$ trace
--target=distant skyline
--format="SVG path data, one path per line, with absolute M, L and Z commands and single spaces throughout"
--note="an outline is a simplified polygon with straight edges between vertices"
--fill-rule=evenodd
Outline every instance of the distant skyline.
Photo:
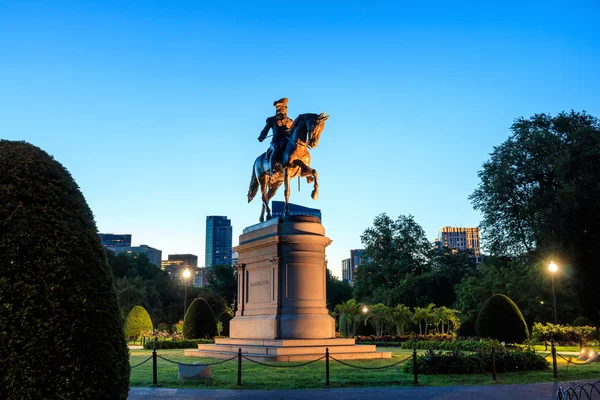
M 333 240 L 326 252 L 332 272 L 341 278 L 341 263 L 352 249 L 362 248 L 360 236 L 383 211 L 393 218 L 411 213 L 432 242 L 441 226 L 478 226 L 481 218 L 467 198 L 478 185 L 477 173 L 492 151 L 510 135 L 509 128 L 515 118 L 574 109 L 600 117 L 600 30 L 596 21 L 600 10 L 598 1 L 554 2 L 365 2 L 207 2 L 28 1 L 0 1 L 0 138 L 27 141 L 49 152 L 71 172 L 94 213 L 99 232 L 133 234 L 133 245 L 145 244 L 163 250 L 163 254 L 192 253 L 204 259 L 206 215 L 226 215 L 232 222 L 234 247 L 243 228 L 258 222 L 261 207 L 258 198 L 248 205 L 246 198 L 253 162 L 269 145 L 256 141 L 266 118 L 274 114 L 273 100 L 288 96 L 290 118 L 309 112 L 330 114 L 318 147 L 312 151 L 312 167 L 319 171 L 320 193 L 318 201 L 310 200 L 310 186 L 303 182 L 299 193 L 294 182 L 290 201 L 322 211 L 326 235 Z M 274 198 L 283 200 L 283 189 Z

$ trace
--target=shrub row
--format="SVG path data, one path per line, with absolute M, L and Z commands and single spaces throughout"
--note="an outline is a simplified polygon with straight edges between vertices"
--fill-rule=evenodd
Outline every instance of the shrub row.
M 540 323 L 534 323 L 532 330 L 532 338 L 535 342 L 540 343 L 553 339 L 561 345 L 576 345 L 581 337 L 582 341 L 586 342 L 590 342 L 595 340 L 597 333 L 597 328 L 590 326 L 581 326 L 557 325 L 549 323 L 544 324 Z
M 504 347 L 497 340 L 477 341 L 471 341 L 467 340 L 461 341 L 437 341 L 430 340 L 426 341 L 414 341 L 416 342 L 409 341 L 402 343 L 400 347 L 403 349 L 407 349 L 436 350 L 460 351 L 479 352 L 488 352 L 493 348 L 497 351 L 503 351 Z
M 194 339 L 192 340 L 168 341 L 156 341 L 150 340 L 146 341 L 144 345 L 144 349 L 151 350 L 153 349 L 156 343 L 156 349 L 175 349 L 196 348 L 198 344 L 209 344 L 214 343 L 214 340 L 204 339 Z
M 491 372 L 492 368 L 491 355 L 489 352 L 464 354 L 457 352 L 450 353 L 432 353 L 417 357 L 418 372 L 426 375 L 435 374 L 466 374 Z M 531 351 L 507 351 L 496 353 L 495 357 L 496 361 L 496 368 L 497 372 L 508 372 L 542 370 L 547 369 L 549 365 L 548 361 L 543 357 Z M 413 373 L 413 362 L 405 363 L 403 368 L 404 372 Z
M 434 334 L 422 335 L 416 334 L 418 335 L 407 335 L 393 336 L 389 335 L 379 336 L 365 336 L 361 335 L 357 336 L 357 341 L 362 342 L 390 342 L 404 342 L 414 340 L 439 341 L 453 341 L 453 336 L 449 334 Z

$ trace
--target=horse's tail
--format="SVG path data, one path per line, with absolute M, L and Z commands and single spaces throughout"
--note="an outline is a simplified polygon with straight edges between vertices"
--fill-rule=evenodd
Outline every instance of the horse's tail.
M 255 170 L 253 166 L 251 180 L 247 196 L 248 196 L 248 203 L 250 203 L 258 192 L 259 186 L 256 175 Z

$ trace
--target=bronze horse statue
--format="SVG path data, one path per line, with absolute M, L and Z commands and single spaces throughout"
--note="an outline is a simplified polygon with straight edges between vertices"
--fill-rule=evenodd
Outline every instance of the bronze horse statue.
M 260 217 L 260 222 L 265 221 L 265 211 L 267 219 L 272 218 L 269 202 L 275 194 L 278 188 L 284 183 L 285 195 L 285 215 L 289 215 L 290 180 L 295 177 L 306 177 L 308 183 L 314 182 L 314 188 L 310 196 L 316 200 L 318 196 L 318 174 L 316 170 L 310 168 L 310 155 L 309 150 L 317 147 L 325 122 L 330 117 L 324 113 L 318 114 L 309 113 L 300 115 L 295 119 L 290 135 L 285 140 L 279 161 L 279 168 L 271 174 L 269 159 L 266 152 L 257 157 L 254 163 L 251 180 L 248 192 L 248 202 L 251 202 L 256 195 L 260 186 L 262 197 L 262 211 Z

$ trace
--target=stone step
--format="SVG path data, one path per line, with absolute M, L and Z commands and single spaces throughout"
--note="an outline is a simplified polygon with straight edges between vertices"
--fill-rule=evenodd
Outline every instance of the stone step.
M 263 362 L 303 362 L 314 360 L 324 356 L 324 353 L 292 354 L 285 355 L 277 354 L 257 354 L 249 353 L 244 355 L 256 361 Z M 391 352 L 372 352 L 358 353 L 354 352 L 352 353 L 343 353 L 333 354 L 332 356 L 340 360 L 378 359 L 391 359 Z M 237 355 L 237 352 L 211 351 L 206 350 L 184 350 L 184 356 L 224 359 L 231 358 Z M 244 360 L 242 362 L 248 362 L 250 361 Z M 330 360 L 331 363 L 336 361 Z
M 228 345 L 198 344 L 198 350 L 203 351 L 219 351 L 232 353 L 236 353 L 241 348 L 243 354 L 278 355 L 305 354 L 325 354 L 326 349 L 329 348 L 330 354 L 351 353 L 363 353 L 376 351 L 376 345 L 338 345 L 327 347 L 328 346 L 288 346 L 284 347 L 266 346 Z
M 224 338 L 215 338 L 215 344 L 220 345 L 237 345 L 260 346 L 275 346 L 279 347 L 288 346 L 294 346 L 303 347 L 323 346 L 328 347 L 340 345 L 355 345 L 355 339 L 351 338 L 314 339 L 246 339 Z

